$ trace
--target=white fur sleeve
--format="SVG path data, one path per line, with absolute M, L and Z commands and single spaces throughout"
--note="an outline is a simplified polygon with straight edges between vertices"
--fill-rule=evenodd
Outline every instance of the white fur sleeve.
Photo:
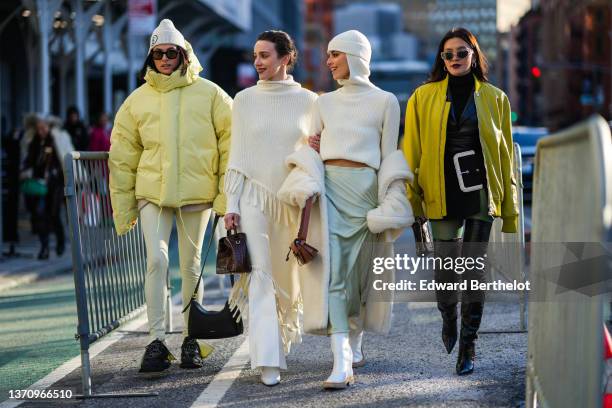
M 412 225 L 414 221 L 412 210 L 406 196 L 406 188 L 404 179 L 399 179 L 392 182 L 388 188 L 384 198 L 377 208 L 370 210 L 367 214 L 367 222 L 369 230 L 373 233 L 377 234 L 387 230 L 400 230 Z M 391 233 L 396 239 L 399 234 Z
M 294 167 L 277 193 L 277 197 L 282 201 L 290 205 L 297 206 L 303 208 L 307 199 L 314 195 L 320 195 L 322 192 L 318 182 L 314 179 L 304 170 L 298 167 Z

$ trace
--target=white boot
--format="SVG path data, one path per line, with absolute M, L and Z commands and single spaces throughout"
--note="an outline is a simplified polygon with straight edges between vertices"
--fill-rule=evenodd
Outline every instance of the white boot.
M 331 374 L 324 383 L 323 386 L 326 389 L 341 389 L 345 388 L 349 385 L 354 383 L 354 380 L 352 366 L 352 353 L 349 341 L 349 337 L 348 333 L 337 333 L 331 335 L 331 344 L 334 360 L 333 369 Z
M 365 365 L 365 359 L 363 354 L 362 345 L 363 331 L 351 331 L 349 335 L 349 341 L 352 351 L 352 367 L 355 368 L 361 367 Z
M 264 385 L 269 386 L 273 386 L 279 384 L 280 380 L 280 369 L 277 367 L 272 367 L 264 366 L 261 370 L 261 381 Z

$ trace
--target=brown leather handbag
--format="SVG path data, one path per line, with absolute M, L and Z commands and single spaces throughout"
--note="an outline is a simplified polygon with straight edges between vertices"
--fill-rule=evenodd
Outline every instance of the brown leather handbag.
M 311 211 L 312 209 L 314 198 L 310 197 L 306 202 L 301 215 L 301 220 L 297 238 L 291 242 L 286 259 L 287 262 L 291 253 L 293 253 L 300 265 L 308 264 L 318 253 L 318 250 L 306 242 Z
M 247 247 L 247 238 L 245 233 L 239 233 L 234 229 L 228 231 L 227 236 L 220 239 L 218 243 L 218 247 L 216 267 L 216 273 L 219 274 L 246 273 L 251 272 L 252 268 Z

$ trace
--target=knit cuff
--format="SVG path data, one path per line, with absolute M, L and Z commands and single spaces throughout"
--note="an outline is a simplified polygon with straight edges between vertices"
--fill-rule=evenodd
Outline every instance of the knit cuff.
M 241 215 L 240 214 L 240 204 L 239 206 L 241 196 L 239 194 L 233 193 L 226 193 L 227 199 L 227 213 L 233 213 Z

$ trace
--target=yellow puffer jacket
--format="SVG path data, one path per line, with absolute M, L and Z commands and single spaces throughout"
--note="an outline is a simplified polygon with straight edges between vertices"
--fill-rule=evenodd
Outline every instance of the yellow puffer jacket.
M 111 147 L 109 156 L 110 188 L 115 226 L 119 235 L 126 233 L 133 227 L 138 216 L 137 200 L 144 199 L 162 207 L 178 208 L 192 204 L 213 203 L 213 210 L 221 215 L 225 213 L 226 200 L 223 192 L 224 176 L 228 158 L 230 142 L 232 100 L 220 87 L 209 81 L 198 76 L 202 68 L 190 45 L 187 43 L 187 55 L 190 62 L 186 74 L 182 77 L 180 68 L 168 76 L 149 69 L 145 77 L 145 83 L 128 96 L 117 113 L 111 137 Z
M 415 216 L 420 215 L 432 219 L 441 219 L 447 214 L 446 207 L 444 161 L 447 122 L 451 103 L 447 99 L 448 76 L 444 80 L 425 84 L 416 89 L 407 104 L 405 127 L 402 149 L 407 160 L 415 175 L 413 182 L 408 185 L 408 194 Z M 478 118 L 479 135 L 484 157 L 487 181 L 489 214 L 503 219 L 502 232 L 516 232 L 518 224 L 518 211 L 517 184 L 513 174 L 513 146 L 511 124 L 511 112 L 508 98 L 501 90 L 488 83 L 480 82 L 475 77 L 475 90 L 474 97 Z

